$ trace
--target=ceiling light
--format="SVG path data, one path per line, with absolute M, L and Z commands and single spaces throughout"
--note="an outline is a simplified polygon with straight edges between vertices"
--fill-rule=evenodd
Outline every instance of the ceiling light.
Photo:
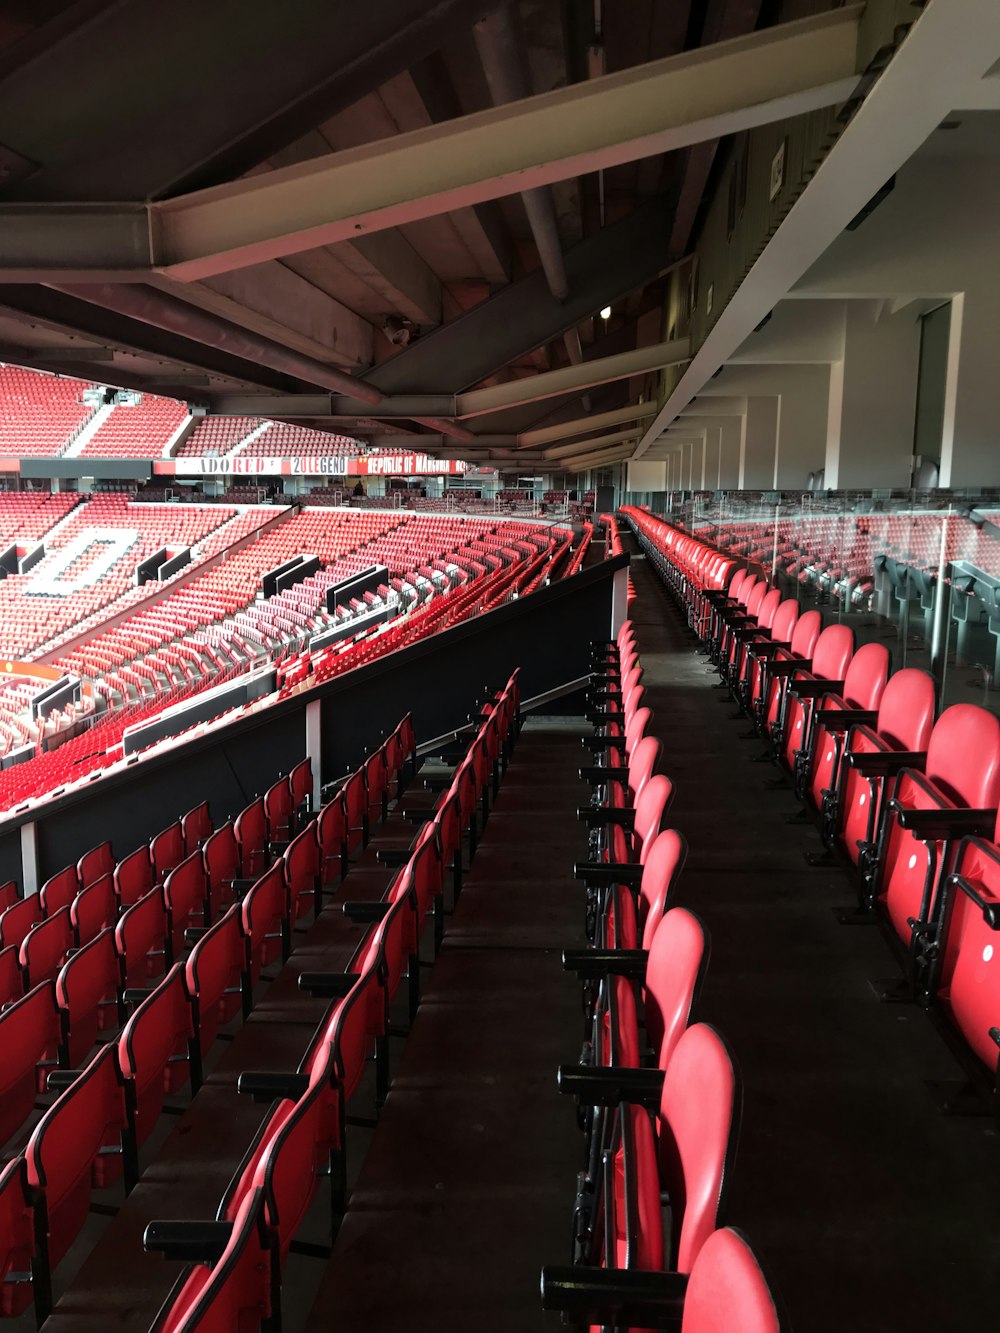
M 612 307 L 609 305 L 601 309 L 600 314 L 601 318 L 606 321 L 610 319 L 612 312 Z

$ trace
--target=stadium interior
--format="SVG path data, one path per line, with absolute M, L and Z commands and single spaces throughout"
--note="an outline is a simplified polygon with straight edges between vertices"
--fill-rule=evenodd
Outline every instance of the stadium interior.
M 317 0 L 18 0 L 0 10 L 0 1328 L 24 1333 L 325 1333 L 337 1329 L 496 1333 L 569 1327 L 611 1333 L 977 1333 L 998 1316 L 1000 1151 L 1000 5 L 992 0 L 390 0 L 360 8 Z

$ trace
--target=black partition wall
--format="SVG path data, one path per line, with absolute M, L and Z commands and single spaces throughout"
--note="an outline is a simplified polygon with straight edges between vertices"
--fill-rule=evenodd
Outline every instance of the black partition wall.
M 614 578 L 628 562 L 624 556 L 611 559 L 478 618 L 461 624 L 266 709 L 93 782 L 92 787 L 54 798 L 35 811 L 0 819 L 0 881 L 24 882 L 22 855 L 31 857 L 34 845 L 38 885 L 102 840 L 109 840 L 118 860 L 200 801 L 207 799 L 216 825 L 233 815 L 306 755 L 306 710 L 314 701 L 320 704 L 321 772 L 325 783 L 350 771 L 410 710 L 419 744 L 462 726 L 487 693 L 501 687 L 515 667 L 521 667 L 522 698 L 529 699 L 567 686 L 589 672 L 591 639 L 609 636 Z

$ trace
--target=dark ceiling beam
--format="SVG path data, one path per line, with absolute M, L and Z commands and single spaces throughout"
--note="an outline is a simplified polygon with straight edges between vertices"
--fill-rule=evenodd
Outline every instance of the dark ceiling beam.
M 530 351 L 552 340 L 604 305 L 649 282 L 669 266 L 673 257 L 665 251 L 663 239 L 672 218 L 672 200 L 665 196 L 649 202 L 624 221 L 566 251 L 565 264 L 571 292 L 564 303 L 553 298 L 543 273 L 539 270 L 514 283 L 441 328 L 415 342 L 398 355 L 369 372 L 368 379 L 388 393 L 428 391 L 461 392 Z
M 346 10 L 328 0 L 297 0 L 293 6 L 263 0 L 171 0 L 168 5 L 126 0 L 107 7 L 10 75 L 0 86 L 0 122 L 5 146 L 24 159 L 25 172 L 7 183 L 6 198 L 100 200 L 160 198 L 182 189 L 198 188 L 237 176 L 442 45 L 453 33 L 465 30 L 491 9 L 491 0 L 383 0 Z
M 689 247 L 697 216 L 719 145 L 718 138 L 693 145 L 687 151 L 674 222 L 670 235 L 670 245 L 685 253 Z M 756 25 L 761 7 L 761 0 L 709 0 L 702 29 L 701 40 L 703 44 L 727 40 L 752 32 Z
M 125 284 L 84 284 L 52 288 L 62 294 L 149 325 L 162 332 L 186 338 L 206 347 L 250 361 L 258 359 L 282 373 L 336 392 L 347 393 L 369 405 L 379 402 L 383 396 L 380 390 L 333 367 L 279 345 L 248 330 L 239 328 L 150 287 Z
M 93 304 L 73 299 L 46 286 L 7 285 L 0 288 L 0 312 L 43 324 L 63 336 L 75 334 L 144 358 L 180 366 L 185 371 L 207 372 L 232 381 L 234 387 L 252 386 L 267 392 L 295 392 L 302 387 L 300 380 L 277 372 L 265 364 L 251 362 L 168 333 Z M 26 360 L 22 364 L 33 366 L 35 360 Z M 122 380 L 122 387 L 137 387 Z

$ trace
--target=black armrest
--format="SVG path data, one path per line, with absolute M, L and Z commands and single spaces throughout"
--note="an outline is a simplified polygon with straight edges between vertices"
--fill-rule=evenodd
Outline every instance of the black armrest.
M 640 886 L 643 867 L 636 863 L 583 862 L 574 865 L 574 876 L 589 885 L 604 885 L 620 883 L 637 890 Z
M 587 698 L 587 702 L 591 707 L 612 702 L 618 702 L 622 699 L 623 691 L 620 689 L 609 689 L 592 692 L 588 692 Z
M 586 715 L 586 720 L 595 726 L 618 724 L 622 724 L 625 720 L 623 712 L 595 711 L 588 711 Z
M 566 1312 L 571 1323 L 620 1327 L 645 1326 L 679 1330 L 688 1278 L 683 1274 L 635 1270 L 587 1268 L 575 1266 L 544 1266 L 541 1275 L 542 1306 L 545 1310 Z
M 749 650 L 752 656 L 761 659 L 773 657 L 780 649 L 790 650 L 790 642 L 770 640 L 766 642 L 760 641 L 751 643 Z
M 922 840 L 935 841 L 970 835 L 990 836 L 996 826 L 997 810 L 964 808 L 950 809 L 909 809 L 892 800 L 889 807 L 898 815 L 900 825 Z
M 586 823 L 590 827 L 599 827 L 609 825 L 616 825 L 631 830 L 634 824 L 635 810 L 631 807 L 601 807 L 582 807 L 577 809 L 577 816 L 579 820 Z
M 180 1261 L 207 1264 L 215 1263 L 222 1255 L 231 1235 L 233 1223 L 226 1221 L 155 1220 L 148 1223 L 143 1234 L 143 1247 L 146 1252 L 159 1252 L 166 1258 Z
M 46 1089 L 51 1092 L 62 1093 L 72 1086 L 79 1077 L 82 1071 L 78 1069 L 72 1070 L 65 1070 L 59 1069 L 50 1071 L 46 1080 Z
M 417 810 L 406 810 L 402 812 L 402 817 L 404 821 L 416 824 L 420 824 L 432 821 L 436 815 L 436 811 L 432 809 L 427 811 Z
M 770 632 L 765 628 L 759 626 L 755 623 L 749 623 L 734 627 L 731 632 L 734 638 L 741 641 L 746 640 L 751 640 L 758 636 L 764 639 L 768 638 Z
M 878 718 L 878 713 L 873 711 L 845 709 L 818 709 L 815 715 L 815 722 L 829 732 L 844 732 L 854 725 L 876 725 Z
M 628 773 L 627 767 L 623 765 L 617 766 L 583 766 L 578 771 L 578 775 L 581 780 L 595 785 L 607 782 L 614 782 L 621 784 L 627 781 Z
M 358 924 L 376 923 L 384 919 L 392 904 L 383 900 L 375 901 L 345 901 L 342 905 L 343 914 L 353 923 Z
M 772 676 L 776 677 L 793 675 L 796 671 L 812 669 L 812 659 L 790 659 L 788 660 L 772 661 L 769 666 L 769 671 Z
M 376 859 L 380 864 L 390 868 L 397 868 L 405 864 L 409 860 L 412 853 L 410 849 L 390 848 L 384 848 L 376 851 Z
M 856 752 L 849 751 L 846 757 L 849 764 L 864 776 L 893 776 L 906 767 L 920 768 L 926 760 L 926 752 L 890 751 Z
M 183 938 L 185 943 L 189 946 L 193 946 L 199 942 L 202 937 L 206 934 L 209 928 L 204 926 L 197 927 L 189 927 L 184 930 Z
M 299 975 L 298 982 L 299 988 L 316 997 L 336 999 L 345 997 L 357 981 L 359 974 L 348 972 L 343 973 L 325 972 L 304 972 Z
M 125 989 L 122 996 L 123 1001 L 127 1005 L 137 1005 L 144 1001 L 149 995 L 153 993 L 154 987 L 131 987 Z
M 594 754 L 611 749 L 620 756 L 624 754 L 626 749 L 626 742 L 624 736 L 613 737 L 598 735 L 581 737 L 581 746 Z
M 562 961 L 564 970 L 573 972 L 582 979 L 598 978 L 607 975 L 619 975 L 642 981 L 645 976 L 648 951 L 641 949 L 568 949 L 563 952 Z
M 237 1089 L 239 1093 L 248 1096 L 256 1103 L 268 1103 L 281 1099 L 299 1100 L 308 1089 L 309 1079 L 308 1074 L 286 1071 L 273 1072 L 248 1070 L 241 1073 L 238 1078 Z
M 229 885 L 235 898 L 243 898 L 253 887 L 257 881 L 256 879 L 248 878 L 247 879 L 239 878 L 226 881 Z
M 614 1105 L 624 1102 L 655 1108 L 659 1106 L 665 1074 L 660 1069 L 618 1067 L 614 1066 L 563 1065 L 558 1068 L 557 1085 L 561 1093 L 576 1096 L 585 1106 Z
M 977 907 L 981 910 L 985 924 L 993 931 L 1000 931 L 1000 904 L 994 901 L 985 899 L 976 887 L 974 883 L 963 876 L 954 873 L 947 880 L 949 887 L 957 888 L 973 901 Z
M 789 691 L 801 699 L 818 698 L 828 693 L 840 693 L 844 686 L 844 681 L 831 681 L 815 679 L 810 679 L 801 681 L 793 680 L 789 682 Z
M 589 681 L 591 687 L 602 686 L 612 686 L 620 683 L 621 676 L 619 672 L 606 672 L 602 673 L 592 672 Z
M 423 785 L 426 790 L 431 791 L 441 791 L 449 788 L 454 780 L 454 772 L 447 774 L 432 775 L 426 776 L 423 780 Z

